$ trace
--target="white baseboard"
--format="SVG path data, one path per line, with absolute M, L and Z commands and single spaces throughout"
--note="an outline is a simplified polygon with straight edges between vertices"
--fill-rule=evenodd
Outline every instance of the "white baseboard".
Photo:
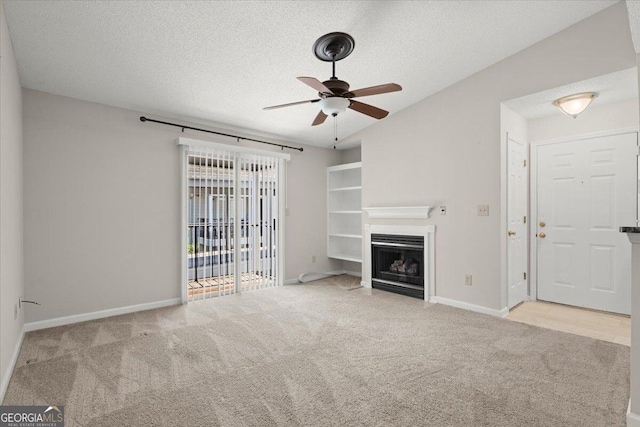
M 182 298 L 176 298 L 172 299 L 134 305 L 110 309 L 87 313 L 56 318 L 40 321 L 24 323 L 24 331 L 27 332 L 54 327 L 72 324 L 92 320 L 153 309 L 182 304 Z
M 489 308 L 468 303 L 436 296 L 430 298 L 430 302 L 438 303 L 454 307 L 468 310 L 480 313 L 502 318 L 506 317 L 509 313 L 508 307 L 504 307 L 503 309 L 499 310 Z
M 25 334 L 24 325 L 17 342 L 15 347 L 10 361 L 5 372 L 3 373 L 2 380 L 0 384 L 0 404 L 2 404 L 6 392 L 14 369 L 17 361 L 22 344 Z
M 290 278 L 292 279 L 287 279 L 284 281 L 284 285 L 291 285 L 300 283 L 298 279 L 299 278 Z
M 352 271 L 344 270 L 343 273 L 344 274 L 356 277 L 362 277 L 362 275 L 361 271 Z
M 627 427 L 640 427 L 640 415 L 632 413 L 631 410 L 631 402 L 629 402 L 628 410 L 626 415 Z

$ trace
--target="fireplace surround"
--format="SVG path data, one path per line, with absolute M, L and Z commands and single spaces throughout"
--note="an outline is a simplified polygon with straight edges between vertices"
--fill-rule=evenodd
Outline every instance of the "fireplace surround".
M 424 299 L 424 269 L 422 265 L 424 257 L 424 237 L 382 234 L 371 234 L 372 266 L 372 287 L 397 293 Z
M 401 293 L 408 294 L 404 289 L 412 289 L 421 293 L 413 292 L 412 296 L 422 298 L 426 301 L 431 300 L 435 295 L 434 250 L 434 241 L 435 225 L 420 225 L 364 224 L 364 231 L 363 278 L 361 283 L 364 287 L 391 290 Z M 415 266 L 419 271 L 422 281 L 422 286 L 411 283 L 416 277 L 412 274 L 405 274 L 400 283 L 421 287 L 423 289 L 416 289 L 409 286 L 400 286 L 396 283 L 392 285 L 381 281 L 393 277 L 398 278 L 398 276 L 388 275 L 374 279 L 373 268 L 375 263 L 374 256 L 374 249 L 372 236 L 389 235 L 402 238 L 406 241 L 416 238 L 422 239 L 422 249 L 421 260 L 419 254 L 411 251 L 405 252 L 405 258 L 403 264 L 405 271 L 412 268 L 411 264 L 419 264 Z M 399 256 L 398 259 L 393 259 L 386 268 L 389 273 L 395 273 L 391 267 L 395 261 L 401 261 Z M 387 251 L 387 255 L 392 258 L 401 252 Z M 419 262 L 411 262 L 406 266 L 407 258 L 411 258 Z M 385 264 L 389 263 L 389 259 L 379 260 Z M 390 289 L 385 289 L 385 285 L 396 287 Z M 419 248 L 404 248 L 414 250 Z

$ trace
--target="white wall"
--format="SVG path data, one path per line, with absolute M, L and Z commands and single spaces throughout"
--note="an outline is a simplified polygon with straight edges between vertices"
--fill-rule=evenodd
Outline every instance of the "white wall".
M 506 286 L 506 260 L 503 253 L 503 226 L 505 219 L 501 217 L 501 195 L 506 186 L 506 179 L 501 168 L 500 102 L 518 97 L 636 66 L 625 3 L 621 2 L 498 63 L 404 110 L 399 112 L 348 138 L 345 142 L 361 140 L 363 169 L 363 206 L 448 205 L 447 216 L 440 216 L 437 211 L 432 218 L 415 224 L 427 223 L 436 225 L 436 295 L 493 309 L 501 309 L 505 306 Z M 490 204 L 490 217 L 476 217 L 477 204 Z M 464 274 L 473 274 L 473 286 L 464 286 Z
M 638 126 L 639 118 L 639 110 L 638 97 L 631 99 L 603 105 L 597 105 L 598 99 L 578 117 L 574 119 L 560 112 L 551 116 L 528 120 L 529 141 L 532 142 L 557 139 L 603 131 L 619 129 Z
M 27 255 L 26 296 L 43 304 L 38 307 L 27 307 L 26 321 L 31 322 L 119 307 L 180 298 L 180 195 L 179 150 L 175 142 L 179 136 L 237 144 L 234 139 L 211 136 L 156 124 L 140 122 L 137 112 L 30 90 L 24 90 L 25 196 L 25 247 Z M 340 163 L 340 153 L 334 150 L 306 147 L 304 152 L 291 151 L 292 160 L 288 164 L 287 200 L 290 216 L 286 217 L 286 278 L 295 278 L 300 272 L 340 270 L 341 262 L 326 258 L 326 166 Z M 240 145 L 277 150 L 261 144 L 247 142 Z M 312 263 L 313 254 L 318 258 Z
M 22 123 L 22 101 L 21 88 L 16 63 L 2 4 L 0 1 L 0 157 L 0 376 L 0 402 L 3 397 L 11 374 L 14 352 L 22 336 L 23 320 L 23 310 L 19 308 L 17 318 L 14 318 L 14 308 L 24 291 L 23 264 L 23 245 L 22 241 L 23 225 L 23 146 Z

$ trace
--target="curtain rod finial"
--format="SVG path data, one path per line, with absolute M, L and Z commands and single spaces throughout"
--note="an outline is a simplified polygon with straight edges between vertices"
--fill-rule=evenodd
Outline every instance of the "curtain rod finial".
M 146 122 L 147 120 L 147 118 L 143 116 L 140 116 L 140 121 L 142 122 Z

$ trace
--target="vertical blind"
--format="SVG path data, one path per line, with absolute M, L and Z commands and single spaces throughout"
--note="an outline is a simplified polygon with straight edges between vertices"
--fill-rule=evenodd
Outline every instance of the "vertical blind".
M 280 200 L 279 181 L 281 163 L 279 158 L 197 147 L 189 147 L 186 153 L 187 217 L 188 221 L 187 272 L 187 301 L 199 300 L 274 286 L 279 283 L 278 258 L 279 241 L 278 222 Z

